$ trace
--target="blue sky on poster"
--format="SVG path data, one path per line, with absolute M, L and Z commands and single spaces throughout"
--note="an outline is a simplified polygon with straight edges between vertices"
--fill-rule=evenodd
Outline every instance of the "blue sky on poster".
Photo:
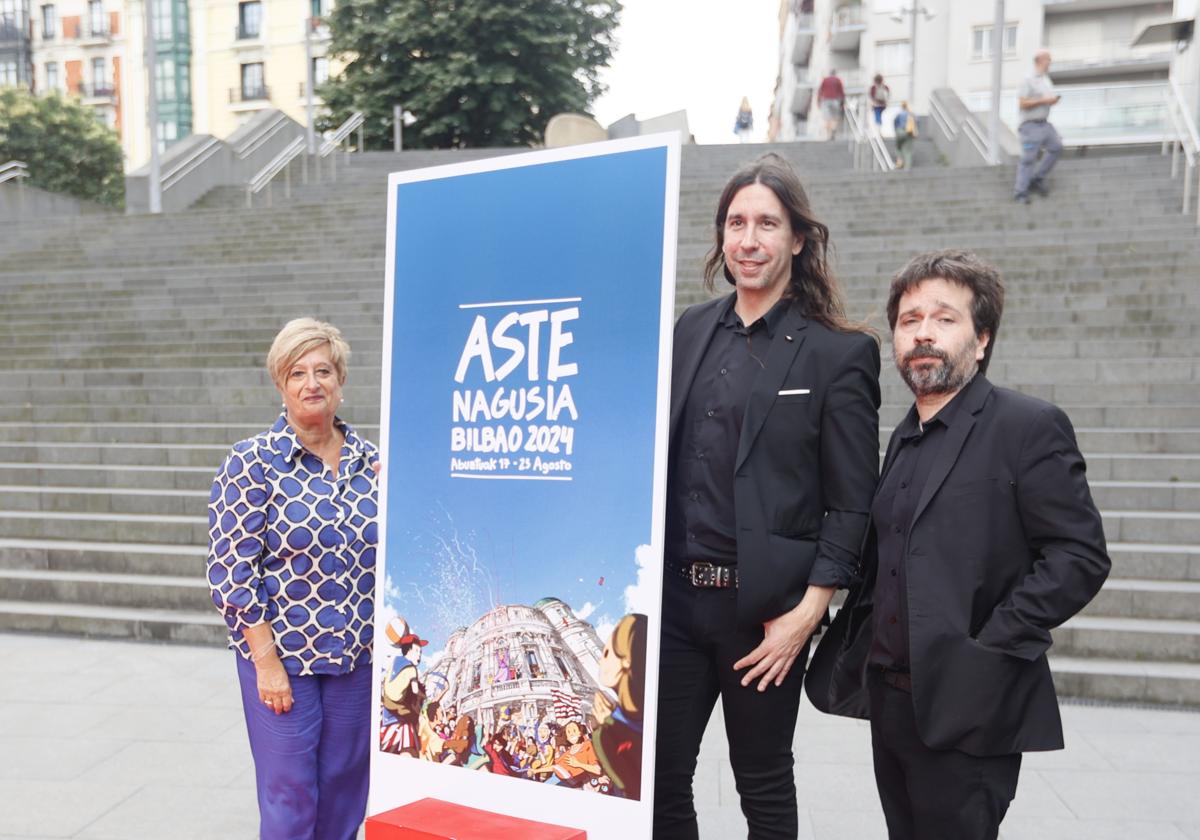
M 778 0 L 623 0 L 624 8 L 617 34 L 619 45 L 611 65 L 601 74 L 610 90 L 594 103 L 593 114 L 605 126 L 632 112 L 643 119 L 682 109 L 687 109 L 690 127 L 698 143 L 735 143 L 732 127 L 741 98 L 748 95 L 755 117 L 754 140 L 765 140 L 769 110 L 773 95 L 778 59 Z
M 638 606 L 639 585 L 654 567 L 639 548 L 650 541 L 663 212 L 663 150 L 609 156 L 399 185 L 397 208 L 397 268 L 388 449 L 397 480 L 388 486 L 386 582 L 381 618 L 400 608 L 415 632 L 431 640 L 430 655 L 442 647 L 450 633 L 500 604 L 531 604 L 545 596 L 560 597 L 601 629 L 624 614 L 629 598 Z M 466 388 L 494 393 L 497 387 L 571 387 L 579 419 L 558 418 L 574 428 L 571 482 L 459 479 L 450 476 L 453 393 Z M 459 383 L 455 379 L 474 320 L 482 315 L 492 326 L 513 307 L 462 309 L 483 302 L 557 299 L 582 297 L 576 304 L 549 304 L 549 310 L 577 307 L 580 315 L 565 324 L 573 335 L 559 361 L 578 365 L 578 373 L 548 383 L 550 336 L 540 333 L 538 378 L 531 379 L 527 362 L 513 368 L 504 380 L 487 381 L 482 363 L 474 360 Z M 495 349 L 497 370 L 508 353 Z M 518 184 L 528 198 L 511 199 Z M 403 361 L 419 357 L 417 368 Z

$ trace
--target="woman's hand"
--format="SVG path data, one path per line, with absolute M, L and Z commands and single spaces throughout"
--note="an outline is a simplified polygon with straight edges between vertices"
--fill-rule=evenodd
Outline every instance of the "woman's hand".
M 276 715 L 288 712 L 293 708 L 293 698 L 289 677 L 277 654 L 272 652 L 255 663 L 257 674 L 257 686 L 260 698 L 267 707 L 273 710 Z

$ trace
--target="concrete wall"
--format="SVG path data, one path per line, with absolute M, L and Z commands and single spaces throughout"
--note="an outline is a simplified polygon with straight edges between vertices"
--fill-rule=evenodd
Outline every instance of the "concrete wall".
M 248 124 L 237 130 L 225 142 L 207 134 L 196 134 L 178 142 L 167 150 L 159 164 L 163 186 L 162 211 L 173 212 L 187 208 L 214 187 L 226 185 L 243 185 L 297 137 L 304 136 L 305 128 L 286 115 L 273 109 L 255 114 Z M 126 176 L 126 213 L 131 214 L 149 213 L 149 163 Z
M 19 185 L 13 180 L 0 185 L 0 221 L 4 221 L 46 217 L 63 217 L 118 212 L 111 208 L 86 200 L 67 195 L 49 192 L 27 184 Z

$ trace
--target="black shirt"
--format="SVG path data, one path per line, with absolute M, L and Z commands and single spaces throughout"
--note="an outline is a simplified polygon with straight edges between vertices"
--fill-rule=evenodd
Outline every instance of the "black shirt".
M 909 671 L 909 642 L 905 559 L 909 532 L 915 511 L 933 464 L 961 402 L 965 387 L 930 420 L 921 425 L 914 405 L 895 431 L 898 441 L 894 458 L 882 480 L 872 505 L 871 515 L 877 543 L 878 561 L 873 601 L 874 636 L 868 664 L 898 671 Z
M 747 327 L 735 312 L 732 298 L 701 360 L 689 391 L 670 453 L 666 525 L 666 554 L 681 563 L 703 561 L 723 565 L 736 565 L 737 554 L 734 488 L 735 464 L 746 405 L 758 374 L 764 368 L 771 341 L 792 301 L 783 297 L 766 314 Z

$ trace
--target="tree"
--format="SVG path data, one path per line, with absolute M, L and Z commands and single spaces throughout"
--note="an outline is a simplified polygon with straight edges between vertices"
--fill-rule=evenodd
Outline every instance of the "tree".
M 528 145 L 541 142 L 546 122 L 558 112 L 584 112 L 603 89 L 597 73 L 612 57 L 620 0 L 344 0 L 336 5 L 330 19 L 332 52 L 347 63 L 343 72 L 323 86 L 320 92 L 331 112 L 325 126 L 338 125 L 354 111 L 363 111 L 365 143 L 372 148 L 392 148 L 393 106 L 402 105 L 417 121 L 404 129 L 404 147 L 439 148 Z
M 21 160 L 29 165 L 29 184 L 54 192 L 64 193 L 114 206 L 122 206 L 124 199 L 123 154 L 116 134 L 96 120 L 91 109 L 57 94 L 37 96 L 22 88 L 0 87 L 0 164 L 13 160 Z

